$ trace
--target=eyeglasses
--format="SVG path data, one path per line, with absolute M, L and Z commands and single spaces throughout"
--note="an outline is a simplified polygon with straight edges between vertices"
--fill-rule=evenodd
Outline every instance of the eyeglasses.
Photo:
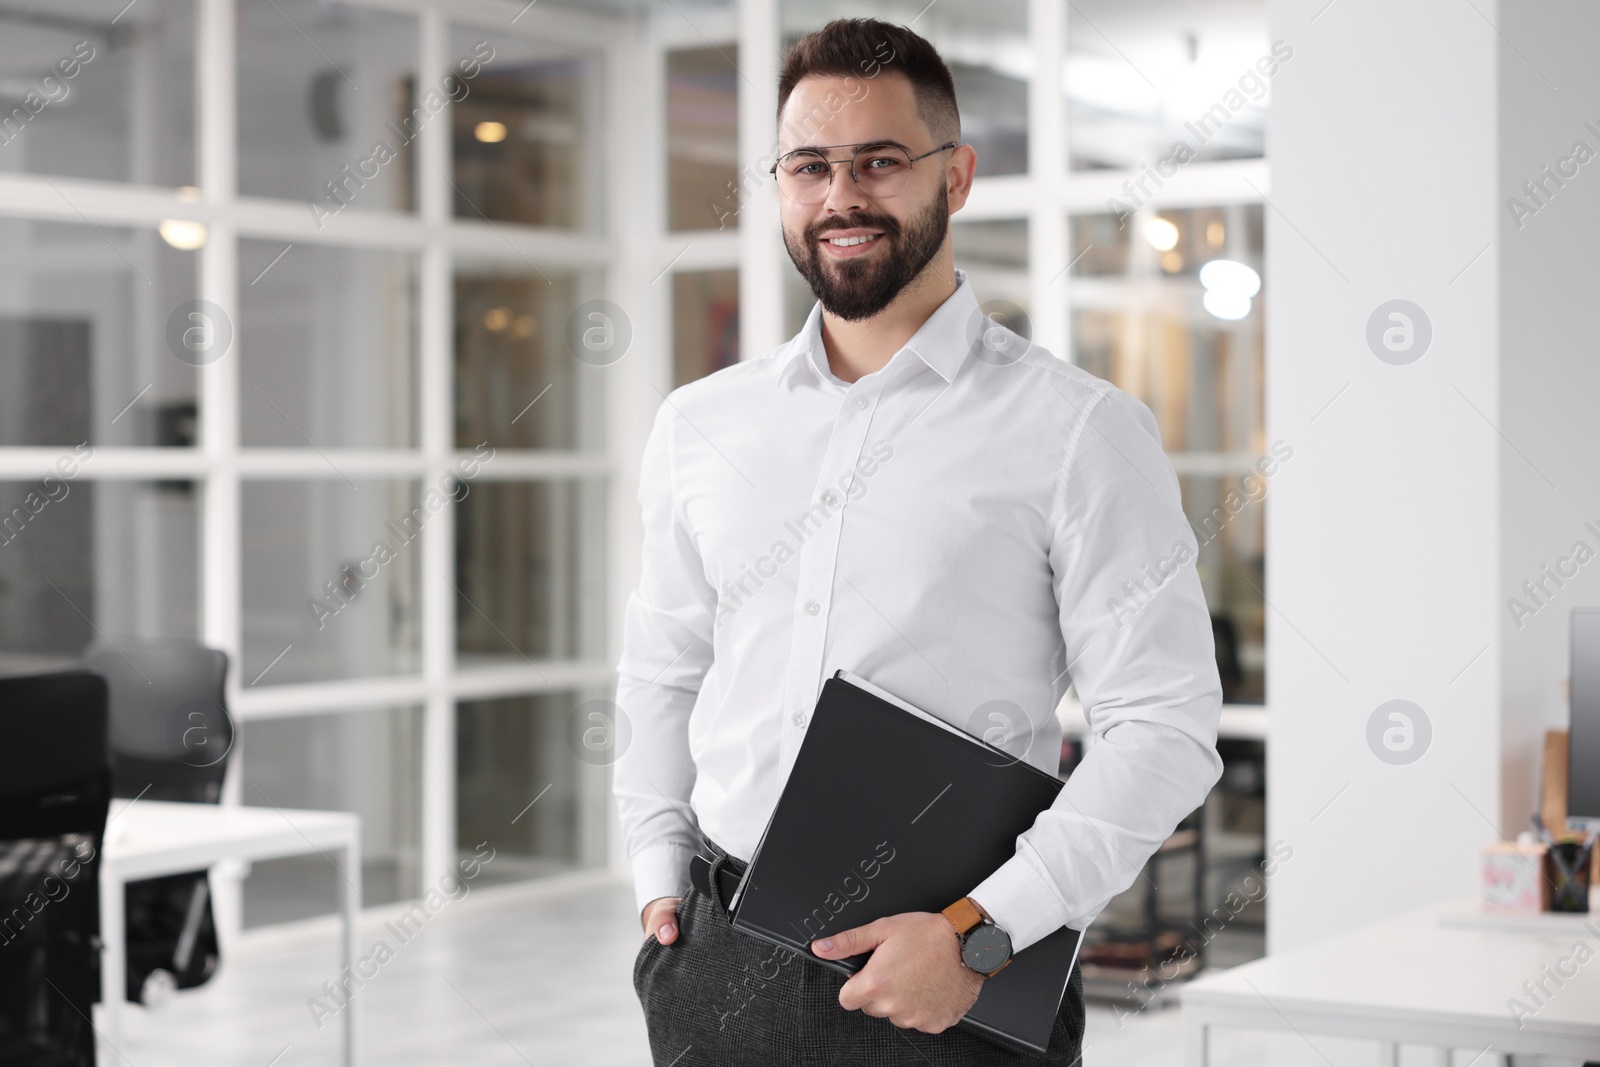
M 869 198 L 893 197 L 907 186 L 914 162 L 959 145 L 959 141 L 952 141 L 920 155 L 912 156 L 903 146 L 882 142 L 820 147 L 856 149 L 850 159 L 829 160 L 816 149 L 799 149 L 782 155 L 771 169 L 781 193 L 795 204 L 808 205 L 818 203 L 825 199 L 831 184 L 834 166 L 849 162 L 852 181 Z

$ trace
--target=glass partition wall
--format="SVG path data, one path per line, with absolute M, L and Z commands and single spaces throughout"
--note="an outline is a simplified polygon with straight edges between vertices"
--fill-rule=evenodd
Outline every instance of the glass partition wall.
M 414 899 L 487 841 L 496 883 L 606 865 L 607 758 L 573 742 L 611 686 L 613 444 L 608 440 L 607 397 L 618 369 L 573 355 L 567 321 L 583 302 L 617 297 L 600 159 L 618 100 L 605 78 L 619 63 L 613 22 L 555 10 L 516 18 L 520 5 L 269 0 L 82 0 L 55 5 L 0 3 L 0 549 L 0 666 L 18 671 L 71 664 L 91 639 L 200 641 L 229 652 L 228 704 L 240 724 L 224 803 L 350 810 L 362 815 L 366 903 Z M 222 921 L 246 928 L 335 911 L 338 872 L 317 856 L 256 864 L 218 907 Z

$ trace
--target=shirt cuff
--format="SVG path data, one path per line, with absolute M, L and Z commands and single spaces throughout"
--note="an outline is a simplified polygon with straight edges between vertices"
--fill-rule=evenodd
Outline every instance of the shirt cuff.
M 661 897 L 684 896 L 690 886 L 689 863 L 695 850 L 679 843 L 667 842 L 642 848 L 632 857 L 636 902 L 636 914 L 641 914 L 648 903 Z
M 1019 952 L 1066 925 L 1069 910 L 1049 880 L 1030 861 L 1023 851 L 1016 854 L 967 894 L 980 903 L 995 924 L 1005 931 L 1010 939 L 1013 953 Z

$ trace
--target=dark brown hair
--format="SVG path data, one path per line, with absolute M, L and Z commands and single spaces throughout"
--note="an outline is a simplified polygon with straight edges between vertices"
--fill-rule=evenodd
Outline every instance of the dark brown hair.
M 784 55 L 779 82 L 777 119 L 781 123 L 785 105 L 800 79 L 809 75 L 832 75 L 869 81 L 885 71 L 900 73 L 910 81 L 917 103 L 918 115 L 938 143 L 960 138 L 960 119 L 952 76 L 942 57 L 927 40 L 906 27 L 868 18 L 837 19 L 797 41 Z

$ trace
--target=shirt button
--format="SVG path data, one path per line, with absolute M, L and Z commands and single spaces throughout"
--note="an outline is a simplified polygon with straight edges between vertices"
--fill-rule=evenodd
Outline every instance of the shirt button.
M 801 712 L 796 711 L 792 717 L 793 724 L 797 727 L 803 727 L 806 722 L 806 716 Z
M 865 409 L 867 405 L 867 401 L 864 397 L 858 396 L 855 400 L 855 406 L 859 409 Z
M 835 505 L 837 501 L 837 496 L 833 491 L 829 490 L 822 495 L 822 500 L 827 506 L 831 507 Z
M 805 605 L 805 609 L 807 613 L 814 616 L 818 614 L 820 607 L 818 603 L 814 600 L 810 600 Z

